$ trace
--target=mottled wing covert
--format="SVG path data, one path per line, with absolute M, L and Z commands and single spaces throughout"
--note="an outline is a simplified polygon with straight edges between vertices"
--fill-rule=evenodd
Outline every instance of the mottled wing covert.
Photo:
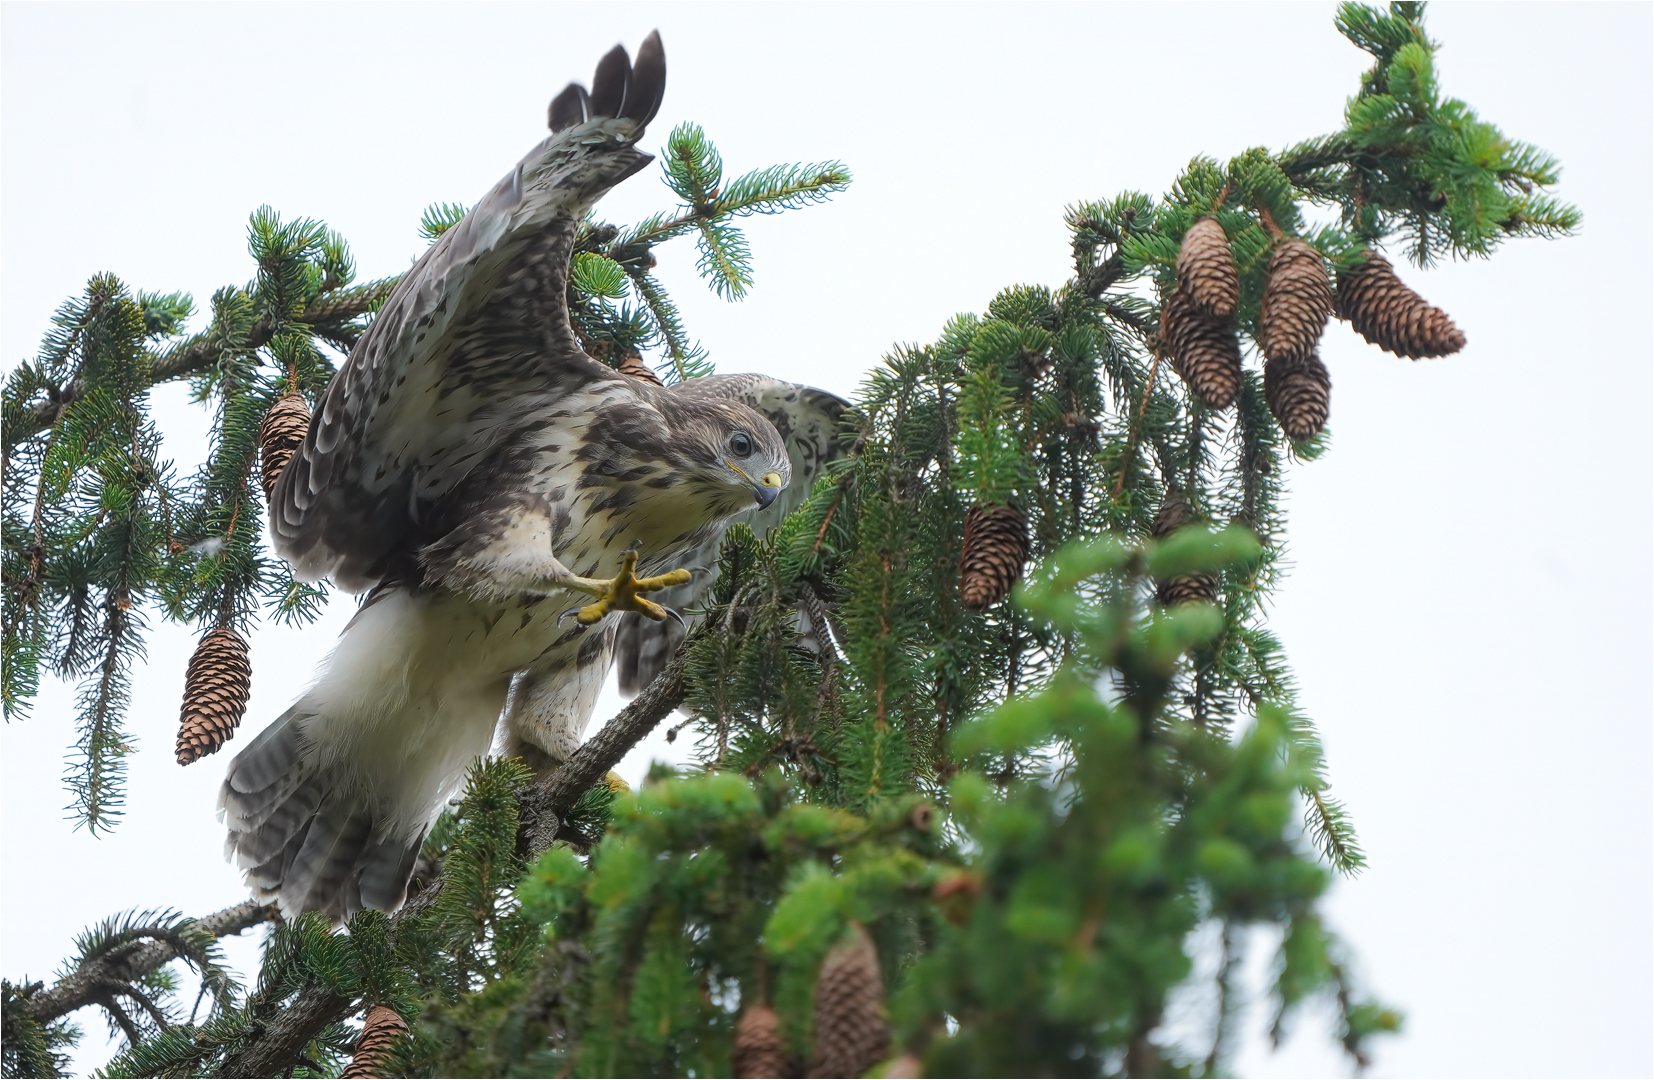
M 761 538 L 803 503 L 822 469 L 845 452 L 838 437 L 841 416 L 849 403 L 828 392 L 758 374 L 738 374 L 690 380 L 671 388 L 672 392 L 688 397 L 723 398 L 740 401 L 771 420 L 788 449 L 792 473 L 788 488 L 768 508 L 737 514 L 730 522 L 747 522 Z M 628 612 L 622 619 L 616 642 L 619 689 L 628 696 L 638 693 L 663 669 L 684 638 L 686 629 L 671 620 L 656 622 Z M 693 626 L 697 620 L 686 610 L 704 605 L 716 578 L 722 530 L 683 563 L 707 567 L 713 573 L 651 596 L 663 605 L 683 613 Z
M 419 543 L 424 512 L 454 491 L 474 469 L 530 425 L 581 423 L 579 416 L 556 417 L 556 402 L 595 382 L 624 378 L 585 356 L 569 328 L 565 303 L 567 264 L 576 231 L 585 212 L 603 193 L 653 160 L 633 145 L 657 110 L 664 86 L 665 62 L 658 34 L 648 36 L 633 66 L 619 46 L 600 62 L 591 94 L 573 84 L 555 99 L 549 112 L 553 134 L 529 153 L 462 221 L 443 234 L 400 282 L 319 402 L 304 444 L 282 473 L 271 498 L 270 521 L 275 548 L 305 581 L 330 576 L 340 587 L 356 593 L 370 588 Z

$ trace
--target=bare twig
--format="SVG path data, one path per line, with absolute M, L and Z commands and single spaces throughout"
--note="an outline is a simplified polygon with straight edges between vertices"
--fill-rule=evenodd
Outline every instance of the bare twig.
M 1137 440 L 1148 402 L 1154 388 L 1163 351 L 1157 346 L 1154 351 L 1152 365 L 1135 421 L 1129 433 L 1128 442 L 1114 487 L 1111 498 L 1117 500 L 1121 493 L 1125 477 L 1136 449 Z

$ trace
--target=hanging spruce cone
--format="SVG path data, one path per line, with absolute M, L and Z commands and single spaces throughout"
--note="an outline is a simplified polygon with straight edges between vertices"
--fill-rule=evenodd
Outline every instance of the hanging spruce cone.
M 832 948 L 825 959 L 816 984 L 814 1057 L 808 1076 L 826 1078 L 860 1077 L 888 1054 L 890 1032 L 884 1016 L 882 975 L 874 945 L 860 924 L 851 923 L 852 939 Z
M 736 1078 L 783 1078 L 791 1075 L 784 1044 L 780 1034 L 778 1016 L 770 1006 L 760 1004 L 749 1007 L 742 1015 L 736 1026 L 732 1058 L 733 1073 Z
M 1176 264 L 1176 277 L 1179 287 L 1188 294 L 1201 314 L 1211 320 L 1227 323 L 1234 316 L 1239 296 L 1238 272 L 1224 230 L 1214 218 L 1208 217 L 1199 220 L 1185 233 Z
M 1327 421 L 1330 410 L 1330 375 L 1316 353 L 1312 352 L 1302 359 L 1286 361 L 1271 359 L 1265 365 L 1265 397 L 1269 407 L 1287 436 L 1294 441 L 1303 441 L 1317 434 Z
M 1316 347 L 1334 306 L 1334 298 L 1324 261 L 1319 253 L 1303 240 L 1289 237 L 1281 240 L 1270 258 L 1258 329 L 1259 346 L 1269 360 L 1297 360 L 1311 353 Z
M 240 634 L 230 626 L 219 626 L 208 633 L 199 643 L 188 664 L 176 753 L 178 764 L 185 765 L 216 751 L 231 738 L 244 713 L 250 692 L 251 670 L 247 644 Z
M 290 393 L 281 397 L 270 407 L 261 424 L 258 434 L 260 449 L 262 486 L 267 502 L 270 497 L 282 470 L 305 439 L 310 419 L 310 410 L 302 395 Z
M 1215 601 L 1219 579 L 1205 572 L 1174 577 L 1160 582 L 1157 589 L 1157 600 L 1163 605 L 1169 606 L 1190 601 Z M 1152 528 L 1152 535 L 1158 539 L 1168 536 L 1179 528 L 1197 521 L 1197 516 L 1184 494 L 1176 489 L 1168 489 Z
M 984 610 L 1004 598 L 1021 575 L 1030 550 L 1026 517 L 1015 506 L 972 506 L 966 517 L 961 566 L 961 593 L 965 608 L 976 611 Z
M 1163 303 L 1161 317 L 1161 337 L 1170 354 L 1173 367 L 1207 407 L 1218 410 L 1228 407 L 1238 395 L 1242 375 L 1240 347 L 1234 333 L 1228 325 L 1203 316 L 1195 302 L 1182 288 L 1177 288 Z
M 394 1010 L 379 1004 L 368 1011 L 363 1029 L 355 1045 L 351 1061 L 339 1075 L 341 1079 L 354 1078 L 360 1079 L 381 1077 L 395 1039 L 409 1030 L 407 1023 Z
M 1413 359 L 1445 356 L 1458 352 L 1466 344 L 1466 338 L 1444 311 L 1427 303 L 1423 298 L 1399 280 L 1388 260 L 1377 252 L 1368 251 L 1366 261 L 1349 272 L 1339 275 L 1339 299 L 1342 312 L 1353 328 L 1367 340 L 1399 356 Z
M 1219 583 L 1217 576 L 1207 573 L 1193 573 L 1170 578 L 1161 583 L 1157 590 L 1157 601 L 1164 606 L 1173 606 L 1188 602 L 1215 602 Z
M 662 381 L 650 367 L 644 363 L 640 355 L 636 353 L 629 353 L 623 357 L 617 370 L 626 375 L 658 386 L 663 385 Z
M 1173 531 L 1194 520 L 1195 516 L 1184 494 L 1174 488 L 1168 488 L 1151 529 L 1152 536 L 1157 539 L 1170 535 Z

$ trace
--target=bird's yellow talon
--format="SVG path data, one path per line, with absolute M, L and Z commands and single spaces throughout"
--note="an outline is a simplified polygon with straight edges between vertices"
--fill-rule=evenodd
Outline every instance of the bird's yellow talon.
M 612 611 L 636 611 L 658 622 L 676 614 L 663 606 L 646 599 L 640 594 L 659 590 L 688 582 L 691 576 L 690 571 L 683 569 L 673 570 L 657 576 L 640 579 L 635 577 L 637 554 L 634 550 L 623 553 L 623 565 L 616 577 L 605 583 L 604 591 L 594 603 L 580 608 L 576 614 L 577 620 L 581 625 L 592 625 Z

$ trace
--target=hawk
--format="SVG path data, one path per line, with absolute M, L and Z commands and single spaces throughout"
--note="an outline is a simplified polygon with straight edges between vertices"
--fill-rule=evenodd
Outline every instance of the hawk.
M 281 473 L 269 503 L 272 543 L 300 576 L 366 595 L 314 685 L 231 761 L 219 798 L 227 848 L 256 894 L 292 916 L 311 909 L 342 919 L 365 907 L 392 910 L 401 904 L 426 831 L 473 761 L 497 744 L 543 768 L 566 760 L 578 746 L 611 663 L 620 617 L 657 621 L 674 614 L 645 595 L 691 584 L 686 557 L 706 558 L 734 516 L 749 512 L 775 522 L 804 497 L 817 470 L 836 453 L 841 399 L 761 375 L 714 376 L 663 387 L 621 374 L 585 355 L 570 325 L 566 303 L 570 252 L 583 217 L 600 196 L 653 160 L 635 145 L 659 107 L 665 84 L 665 54 L 657 32 L 641 45 L 635 65 L 619 45 L 599 62 L 590 92 L 573 83 L 551 102 L 547 137 L 432 247 L 399 284 L 322 397 L 301 448 Z

